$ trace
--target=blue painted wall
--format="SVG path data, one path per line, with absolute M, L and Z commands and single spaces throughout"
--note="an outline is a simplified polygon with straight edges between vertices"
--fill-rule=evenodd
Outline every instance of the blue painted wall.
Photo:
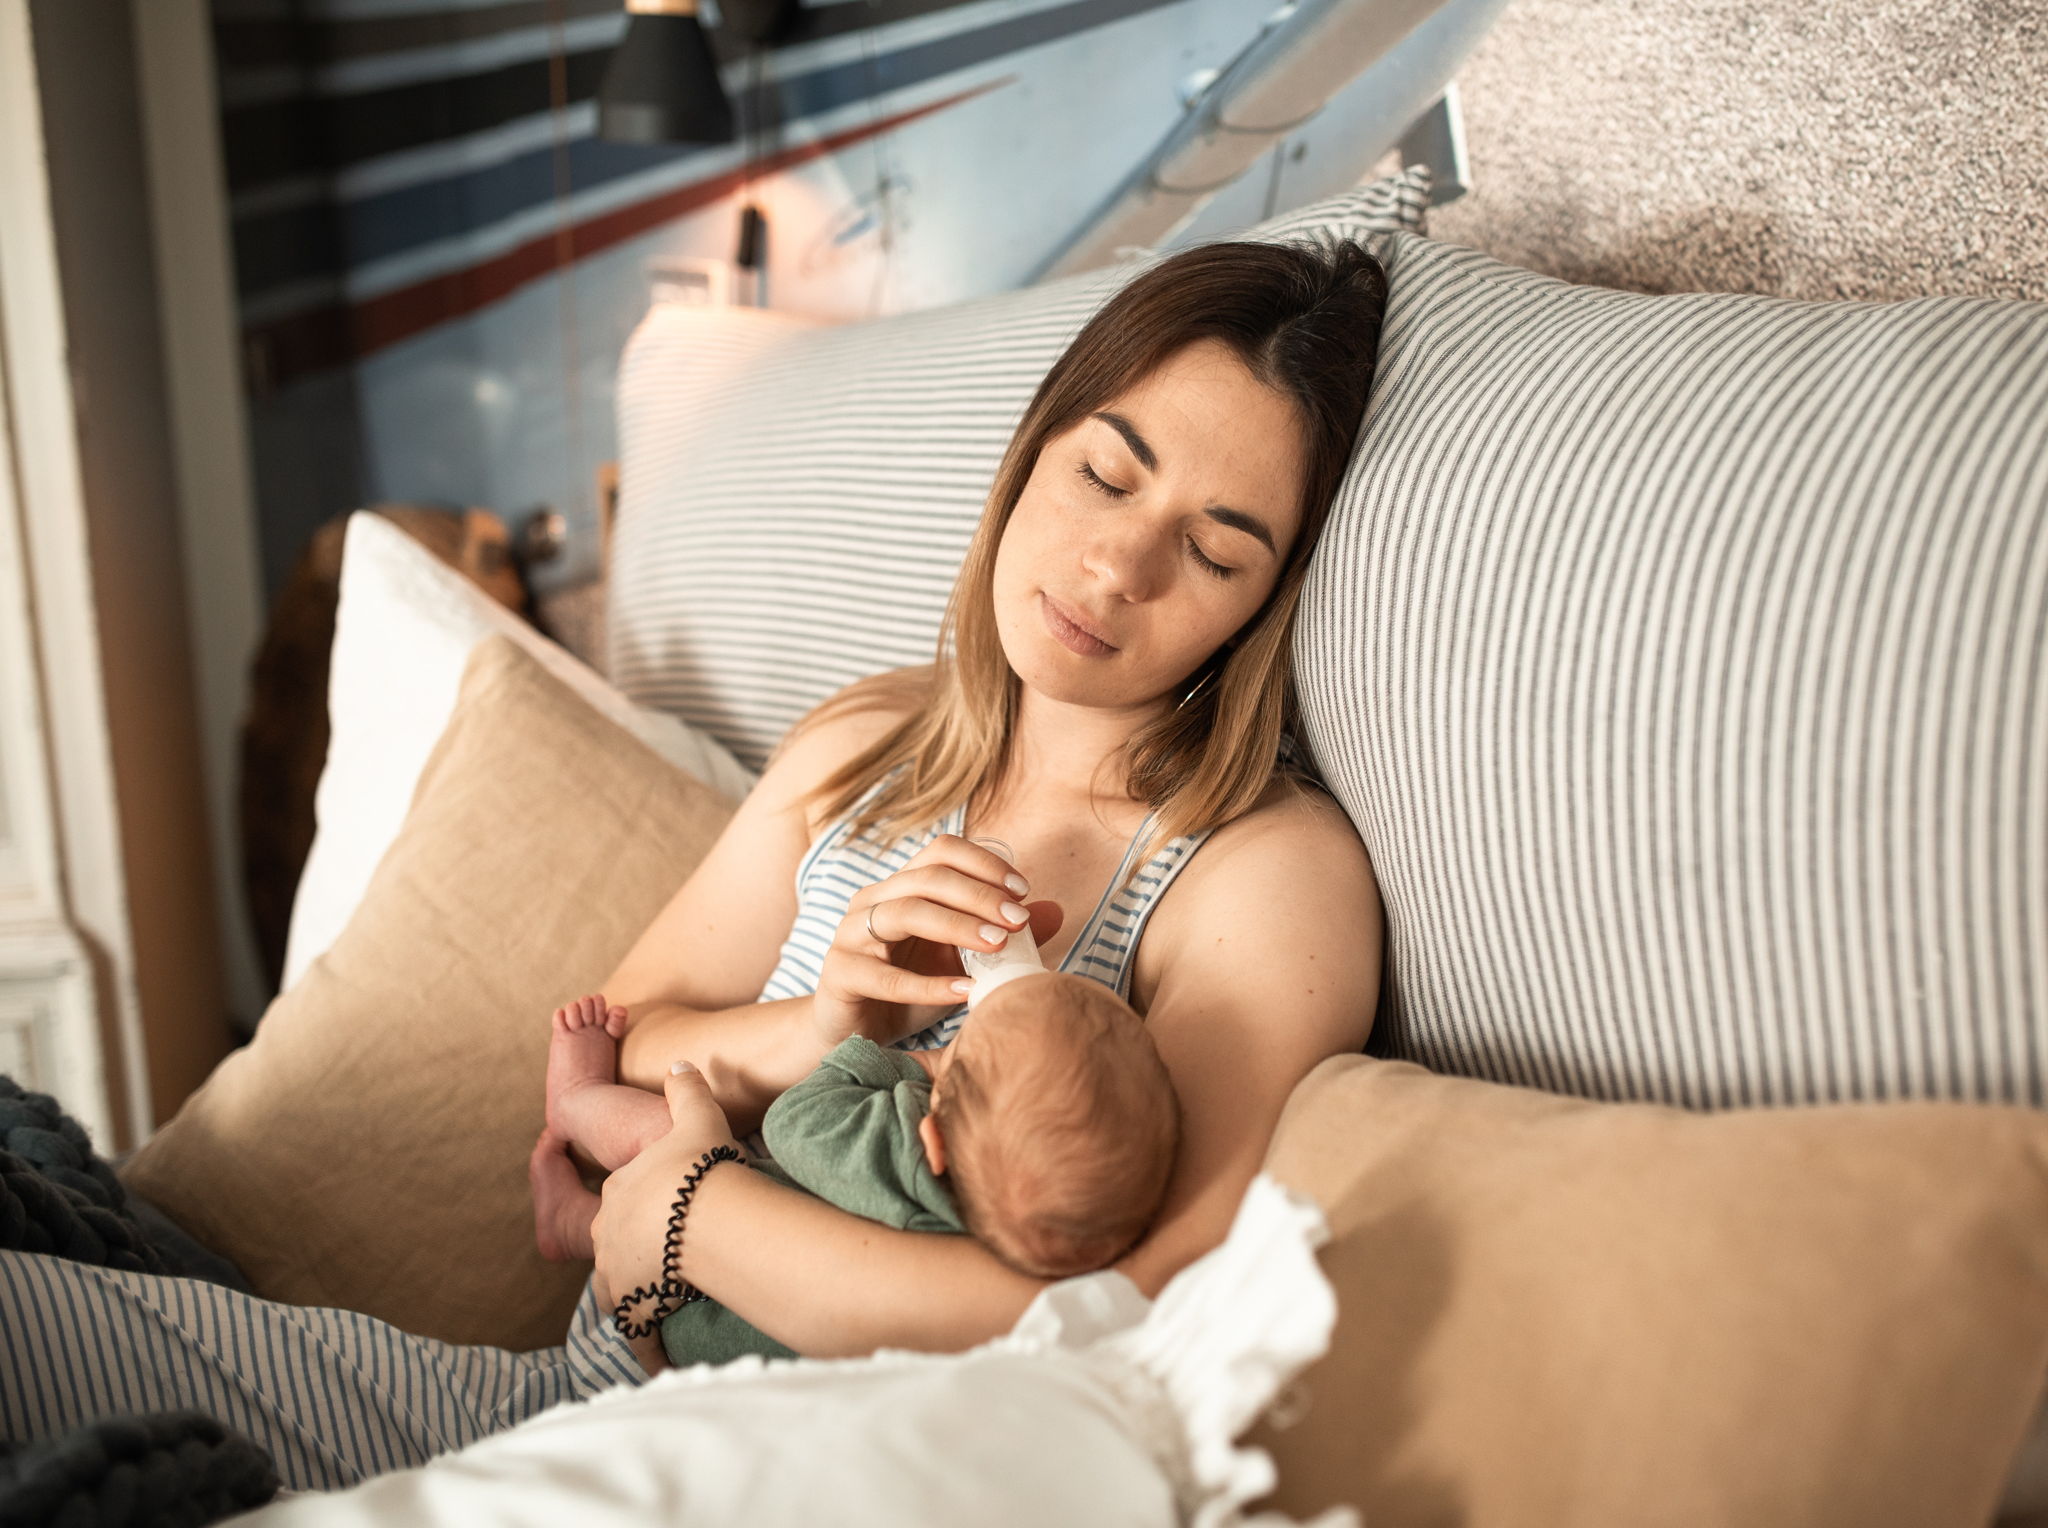
M 614 455 L 610 395 L 619 350 L 647 303 L 650 262 L 667 257 L 731 258 L 742 197 L 754 198 L 770 217 L 768 302 L 837 318 L 895 312 L 1013 287 L 1113 188 L 1181 113 L 1185 81 L 1235 55 L 1272 11 L 1260 0 L 847 0 L 803 7 L 787 38 L 757 60 L 726 52 L 723 73 L 743 129 L 737 145 L 674 151 L 597 141 L 592 95 L 625 19 L 615 0 L 215 0 L 215 27 L 266 579 L 273 591 L 317 524 L 360 503 L 389 499 L 487 505 L 512 519 L 543 503 L 570 517 L 571 550 L 543 579 L 569 582 L 595 571 L 595 469 Z M 1355 182 L 1387 145 L 1350 132 L 1342 97 L 1202 215 L 1203 232 L 1220 231 Z

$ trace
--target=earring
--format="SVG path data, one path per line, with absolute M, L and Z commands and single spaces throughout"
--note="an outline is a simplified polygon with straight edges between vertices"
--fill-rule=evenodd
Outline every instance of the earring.
M 1183 696 L 1175 709 L 1177 713 L 1181 710 L 1215 678 L 1218 668 L 1212 666 L 1195 682 Z

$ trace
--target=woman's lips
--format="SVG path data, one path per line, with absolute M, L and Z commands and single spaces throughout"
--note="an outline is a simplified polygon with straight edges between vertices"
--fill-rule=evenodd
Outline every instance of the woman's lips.
M 1081 628 L 1050 595 L 1042 595 L 1042 613 L 1048 630 L 1065 646 L 1079 655 L 1090 657 L 1102 657 L 1118 651 L 1116 647 L 1097 638 Z

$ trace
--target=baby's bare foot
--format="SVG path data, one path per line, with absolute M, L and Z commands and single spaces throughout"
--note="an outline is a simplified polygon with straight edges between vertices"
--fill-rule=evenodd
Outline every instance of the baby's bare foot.
M 616 1082 L 617 1035 L 623 1032 L 625 1009 L 608 1006 L 601 994 L 582 997 L 554 1011 L 546 1081 L 546 1119 L 549 1130 L 566 1138 L 575 1138 L 561 1107 L 564 1099 L 577 1089 L 592 1085 L 610 1085 Z
M 529 1159 L 529 1178 L 534 1207 L 536 1244 L 543 1257 L 551 1261 L 589 1261 L 595 1256 L 591 1228 L 600 1204 L 599 1196 L 585 1187 L 567 1155 L 567 1141 L 550 1130 L 543 1130 Z

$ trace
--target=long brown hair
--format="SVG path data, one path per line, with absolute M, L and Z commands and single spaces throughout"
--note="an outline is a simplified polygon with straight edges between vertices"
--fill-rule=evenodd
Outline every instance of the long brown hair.
M 1020 683 L 999 642 L 992 592 L 996 556 L 1005 528 L 1046 441 L 1104 407 L 1189 344 L 1210 338 L 1228 346 L 1258 381 L 1292 398 L 1302 423 L 1306 453 L 1299 531 L 1264 605 L 1200 667 L 1187 703 L 1138 729 L 1121 753 L 1127 792 L 1158 813 L 1153 833 L 1134 862 L 1142 864 L 1158 841 L 1220 826 L 1249 811 L 1274 779 L 1282 736 L 1296 720 L 1291 669 L 1292 631 L 1300 590 L 1359 427 L 1371 384 L 1387 285 L 1374 255 L 1348 240 L 1330 247 L 1234 242 L 1205 244 L 1159 261 L 1124 286 L 1083 328 L 1040 384 L 1005 454 L 944 614 L 933 664 L 870 676 L 814 709 L 794 730 L 844 710 L 906 708 L 903 719 L 814 788 L 834 819 L 848 812 L 875 782 L 908 765 L 860 808 L 853 833 L 880 829 L 890 836 L 931 823 L 978 791 L 992 799 L 1007 774 Z

